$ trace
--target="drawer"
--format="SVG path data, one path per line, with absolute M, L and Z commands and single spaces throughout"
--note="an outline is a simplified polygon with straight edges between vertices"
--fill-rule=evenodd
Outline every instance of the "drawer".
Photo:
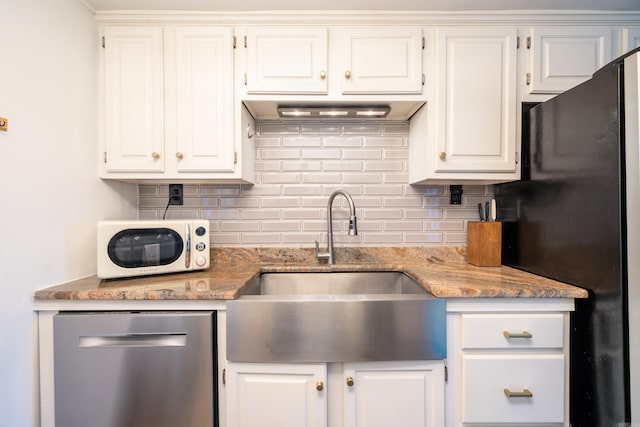
M 559 354 L 521 356 L 517 355 L 497 355 L 464 355 L 462 359 L 462 421 L 466 423 L 562 423 L 564 419 L 564 356 Z M 505 389 L 511 392 L 518 392 L 523 395 L 507 396 Z
M 461 345 L 463 349 L 495 349 L 518 348 L 563 348 L 564 320 L 562 313 L 553 314 L 466 314 L 462 315 Z

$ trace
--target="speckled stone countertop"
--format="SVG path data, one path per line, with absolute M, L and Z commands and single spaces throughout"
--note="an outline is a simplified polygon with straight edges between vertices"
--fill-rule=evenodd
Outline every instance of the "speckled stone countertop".
M 508 267 L 476 267 L 465 262 L 465 247 L 336 247 L 335 252 L 337 263 L 331 266 L 319 264 L 312 249 L 274 248 L 217 248 L 211 250 L 211 267 L 205 271 L 159 275 L 125 279 L 101 280 L 94 276 L 36 291 L 35 300 L 223 300 L 234 299 L 242 294 L 243 287 L 257 275 L 264 272 L 401 271 L 408 275 L 436 297 L 447 298 L 586 298 L 589 294 L 583 289 Z

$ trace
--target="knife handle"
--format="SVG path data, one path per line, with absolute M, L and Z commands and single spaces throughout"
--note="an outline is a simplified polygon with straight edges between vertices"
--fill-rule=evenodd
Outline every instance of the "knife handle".
M 479 218 L 481 222 L 485 221 L 484 214 L 482 206 L 482 203 L 478 203 L 478 208 Z

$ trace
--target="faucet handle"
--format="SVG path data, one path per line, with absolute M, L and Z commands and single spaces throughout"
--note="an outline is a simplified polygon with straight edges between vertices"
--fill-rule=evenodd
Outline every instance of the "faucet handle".
M 315 241 L 315 254 L 317 259 L 320 260 L 327 260 L 330 258 L 330 254 L 327 252 L 323 252 L 321 253 L 319 249 L 319 245 L 318 241 Z

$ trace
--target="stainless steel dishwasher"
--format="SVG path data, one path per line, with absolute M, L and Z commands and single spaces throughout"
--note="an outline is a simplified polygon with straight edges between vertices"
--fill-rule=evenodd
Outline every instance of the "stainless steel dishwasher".
M 216 312 L 109 312 L 83 313 L 65 312 L 54 316 L 55 426 L 60 427 L 214 427 L 218 426 L 216 366 Z

